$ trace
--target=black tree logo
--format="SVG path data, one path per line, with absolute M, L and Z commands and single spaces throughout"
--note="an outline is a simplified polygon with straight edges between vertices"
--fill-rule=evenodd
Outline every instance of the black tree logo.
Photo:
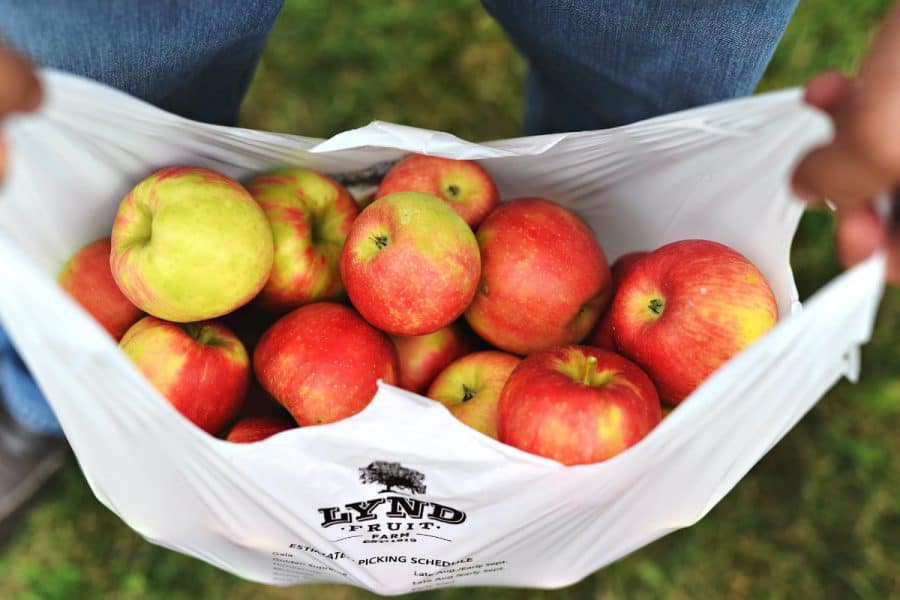
M 424 474 L 409 468 L 403 467 L 400 463 L 383 461 L 374 461 L 364 468 L 360 468 L 360 480 L 364 483 L 377 483 L 386 487 L 377 493 L 387 493 L 393 491 L 392 488 L 408 489 L 412 494 L 423 494 L 427 491 L 424 482 Z

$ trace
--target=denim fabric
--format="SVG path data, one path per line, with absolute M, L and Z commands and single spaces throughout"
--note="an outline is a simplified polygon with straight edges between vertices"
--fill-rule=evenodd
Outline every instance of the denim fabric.
M 284 0 L 57 0 L 51 3 L 17 0 L 0 0 L 0 33 L 9 44 L 31 57 L 40 65 L 79 74 L 108 84 L 174 113 L 196 120 L 222 124 L 236 124 L 239 108 L 267 36 Z
M 525 130 L 530 133 L 592 129 L 614 126 L 677 110 L 750 93 L 756 85 L 797 3 L 793 0 L 484 0 L 484 5 L 504 27 L 530 63 Z M 222 124 L 233 124 L 265 39 L 284 0 L 58 0 L 52 3 L 0 0 L 0 36 L 40 64 L 97 79 L 187 118 Z M 48 407 L 0 329 L 0 390 L 10 411 L 27 427 L 44 431 L 59 430 Z
M 751 93 L 759 81 L 796 6 L 795 0 L 482 0 L 487 10 L 500 22 L 529 63 L 525 128 L 529 134 L 598 129 L 617 126 L 659 115 Z
M 0 395 L 9 414 L 23 427 L 33 432 L 54 435 L 61 435 L 62 431 L 51 409 L 22 361 L 14 351 L 8 338 L 2 328 L 0 330 Z

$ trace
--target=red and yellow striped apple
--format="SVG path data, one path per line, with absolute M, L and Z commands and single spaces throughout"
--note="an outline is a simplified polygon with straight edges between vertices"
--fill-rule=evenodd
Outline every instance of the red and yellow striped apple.
M 760 337 L 777 322 L 778 312 L 774 295 L 763 275 L 745 256 L 722 244 L 706 240 L 684 240 L 665 245 L 644 257 L 622 281 L 611 310 L 612 328 L 616 346 L 625 355 L 644 368 L 656 385 L 663 401 L 674 404 L 680 403 L 720 366 Z
M 248 184 L 248 190 L 263 209 L 271 225 L 274 242 L 274 260 L 270 276 L 259 297 L 260 304 L 273 311 L 286 311 L 315 301 L 337 299 L 343 295 L 339 266 L 341 251 L 352 223 L 359 213 L 356 203 L 345 188 L 329 177 L 308 169 L 284 169 L 258 176 Z
M 226 441 L 237 443 L 250 443 L 263 440 L 283 431 L 296 428 L 297 424 L 283 418 L 272 416 L 257 416 L 253 417 L 245 417 L 237 421 L 229 430 L 225 437 Z
M 661 405 L 653 383 L 639 367 L 622 356 L 604 349 L 587 346 L 565 346 L 548 349 L 526 357 L 509 378 L 502 392 L 499 404 L 499 440 L 522 450 L 556 460 L 567 465 L 594 463 L 610 459 L 639 441 L 661 421 Z
M 476 229 L 481 222 L 499 204 L 499 193 L 493 179 L 478 163 L 467 160 L 458 160 L 418 154 L 412 154 L 401 160 L 388 171 L 381 183 L 375 198 L 380 198 L 395 192 L 408 191 L 416 191 L 432 194 L 445 202 L 466 221 L 472 229 Z
M 421 335 L 433 332 L 450 324 L 460 316 L 472 300 L 479 280 L 481 266 L 477 242 L 473 233 L 459 215 L 433 195 L 417 192 L 397 192 L 376 200 L 363 211 L 352 226 L 341 257 L 341 275 L 351 302 L 367 321 L 376 327 L 393 335 Z
M 616 350 L 612 336 L 611 303 L 603 313 L 597 324 L 583 343 L 586 344 L 614 351 Z M 611 297 L 614 298 L 621 282 L 639 260 L 649 253 L 645 251 L 636 251 L 620 256 L 613 264 L 611 268 L 612 280 Z
M 470 354 L 456 360 L 446 367 L 433 381 L 428 391 L 428 397 L 443 403 L 457 419 L 484 434 L 497 440 L 498 403 L 503 388 L 510 375 L 520 362 L 519 358 L 511 354 L 495 351 L 483 351 Z
M 140 182 L 121 202 L 112 230 L 110 265 L 114 278 L 126 297 L 145 312 L 165 320 L 180 322 L 194 322 L 224 315 L 249 302 L 262 288 L 269 276 L 273 260 L 272 230 L 263 211 L 246 190 L 236 181 L 208 169 L 192 167 L 173 167 L 160 170 Z
M 183 415 L 200 428 L 213 435 L 218 434 L 234 419 L 241 407 L 250 379 L 249 359 L 245 349 L 235 335 L 222 325 L 213 321 L 178 324 L 147 316 L 131 327 L 120 342 L 121 349 L 137 366 L 154 387 Z
M 110 269 L 110 255 L 111 249 L 110 238 L 106 237 L 95 241 L 83 247 L 70 258 L 61 269 L 58 278 L 59 285 L 90 314 L 118 342 L 129 328 L 143 316 L 143 312 L 132 303 L 121 291 L 115 282 Z
M 330 423 L 356 414 L 366 407 L 375 395 L 379 378 L 389 384 L 396 384 L 399 369 L 396 351 L 393 344 L 385 334 L 375 329 L 350 308 L 336 303 L 320 302 L 299 308 L 279 319 L 263 336 L 256 347 L 253 358 L 254 370 L 262 387 L 288 410 L 301 426 Z
M 517 354 L 526 355 L 549 347 L 578 342 L 585 338 L 609 302 L 611 285 L 609 268 L 604 253 L 589 227 L 576 214 L 549 200 L 538 198 L 523 198 L 500 205 L 479 227 L 477 234 L 482 260 L 482 275 L 477 294 L 464 315 L 477 334 L 500 349 Z
M 399 386 L 407 390 L 420 394 L 424 393 L 436 375 L 450 363 L 471 350 L 472 342 L 463 326 L 457 322 L 432 333 L 419 336 L 391 336 L 397 349 L 400 367 Z

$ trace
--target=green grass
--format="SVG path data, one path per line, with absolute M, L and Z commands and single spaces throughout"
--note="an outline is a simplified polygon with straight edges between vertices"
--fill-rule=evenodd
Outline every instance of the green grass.
M 516 590 L 447 590 L 424 595 L 435 598 L 821 598 L 883 598 L 900 595 L 900 459 L 900 352 L 900 293 L 891 289 L 884 300 L 873 341 L 865 350 L 862 379 L 859 385 L 840 384 L 700 523 L 654 543 L 570 588 L 551 593 Z M 474 140 L 517 135 L 521 124 L 523 63 L 475 0 L 379 1 L 296 0 L 288 3 L 272 35 L 243 114 L 245 126 L 323 136 L 380 119 L 446 130 Z M 0 553 L 0 598 L 362 598 L 370 595 L 344 586 L 309 586 L 283 590 L 248 583 L 192 559 L 147 544 L 94 499 L 73 460 L 69 462 Z M 764 90 L 799 85 L 820 69 L 833 66 L 852 70 L 862 55 L 873 26 L 889 3 L 885 0 L 806 0 L 801 6 L 761 85 Z M 831 218 L 821 213 L 805 217 L 796 241 L 793 262 L 802 294 L 806 297 L 840 271 L 831 250 Z

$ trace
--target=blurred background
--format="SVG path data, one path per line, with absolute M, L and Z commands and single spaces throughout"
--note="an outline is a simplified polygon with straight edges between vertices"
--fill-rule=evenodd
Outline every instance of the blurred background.
M 877 598 L 900 597 L 900 406 L 900 292 L 887 291 L 872 342 L 865 349 L 860 384 L 839 383 L 702 522 L 667 537 L 568 588 L 551 592 L 487 588 L 444 590 L 418 596 L 438 599 L 465 598 Z M 477 0 L 340 0 L 288 0 L 271 36 L 241 116 L 245 127 L 324 137 L 378 119 L 449 131 L 474 141 L 520 135 L 525 64 Z M 96 598 L 282 598 L 331 600 L 372 597 L 356 588 L 323 585 L 278 589 L 248 583 L 200 562 L 148 544 L 94 499 L 73 458 L 69 460 L 18 528 L 0 545 L 0 599 Z M 760 91 L 800 85 L 822 68 L 855 69 L 876 25 L 891 3 L 887 0 L 803 0 L 761 84 Z M 831 245 L 832 219 L 820 211 L 805 216 L 794 244 L 793 265 L 802 297 L 807 297 L 841 271 Z

